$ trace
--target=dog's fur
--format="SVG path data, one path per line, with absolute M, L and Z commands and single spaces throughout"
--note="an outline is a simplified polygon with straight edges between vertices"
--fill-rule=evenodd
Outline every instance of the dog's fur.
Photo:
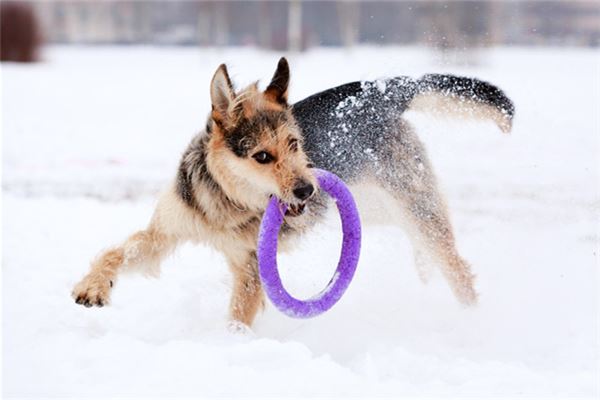
M 282 58 L 268 87 L 261 92 L 256 83 L 236 93 L 224 64 L 218 68 L 211 83 L 212 110 L 205 130 L 194 138 L 182 158 L 176 179 L 161 197 L 148 228 L 134 234 L 121 245 L 105 251 L 92 263 L 91 270 L 73 290 L 73 296 L 78 304 L 103 306 L 108 303 L 111 288 L 121 270 L 144 266 L 156 271 L 162 259 L 179 244 L 185 241 L 208 243 L 225 255 L 234 277 L 230 308 L 231 318 L 250 326 L 264 299 L 259 278 L 256 255 L 257 235 L 261 218 L 270 196 L 275 195 L 291 205 L 280 234 L 280 249 L 284 249 L 321 218 L 329 205 L 328 198 L 317 190 L 315 178 L 311 172 L 313 166 L 329 170 L 353 186 L 364 184 L 375 185 L 392 199 L 396 208 L 402 211 L 415 249 L 417 267 L 423 280 L 427 278 L 426 259 L 438 263 L 458 300 L 467 305 L 476 304 L 477 297 L 469 264 L 459 256 L 445 204 L 436 187 L 436 181 L 422 144 L 403 115 L 406 110 L 417 109 L 451 113 L 476 118 L 491 118 L 504 131 L 510 131 L 514 110 L 511 101 L 496 87 L 475 79 L 441 75 L 427 75 L 418 80 L 402 77 L 372 82 L 354 82 L 321 92 L 293 105 L 287 104 L 289 69 L 286 59 Z

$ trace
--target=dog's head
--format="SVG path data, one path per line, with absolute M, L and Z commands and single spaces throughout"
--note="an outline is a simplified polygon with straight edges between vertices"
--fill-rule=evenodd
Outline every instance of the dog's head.
M 210 92 L 212 104 L 212 110 L 209 123 L 210 138 L 207 159 L 211 172 L 230 198 L 241 205 L 252 208 L 264 209 L 270 195 L 275 195 L 290 205 L 290 215 L 296 215 L 303 212 L 305 203 L 315 191 L 316 181 L 311 171 L 308 159 L 303 150 L 302 136 L 287 102 L 288 86 L 290 76 L 288 63 L 285 58 L 281 58 L 271 82 L 264 91 L 260 91 L 256 82 L 237 94 L 224 64 L 217 69 L 212 80 Z

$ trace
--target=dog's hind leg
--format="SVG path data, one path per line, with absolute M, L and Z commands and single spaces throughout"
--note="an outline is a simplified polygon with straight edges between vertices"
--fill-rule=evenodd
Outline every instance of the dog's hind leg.
M 469 265 L 459 254 L 456 248 L 455 240 L 445 206 L 436 190 L 432 187 L 432 190 L 424 193 L 410 193 L 399 200 L 411 225 L 410 230 L 417 249 L 417 269 L 422 280 L 426 280 L 429 274 L 426 266 L 432 262 L 439 264 L 455 295 L 460 302 L 467 305 L 476 304 L 477 298 L 473 283 L 474 278 Z M 420 266 L 419 258 L 422 258 Z
M 412 243 L 414 252 L 414 259 L 415 265 L 418 275 L 420 279 L 423 283 L 428 283 L 431 277 L 433 270 L 431 261 L 427 255 L 428 254 L 427 250 L 423 248 L 422 242 L 411 236 Z
M 122 244 L 105 251 L 92 262 L 90 271 L 73 289 L 72 295 L 76 302 L 87 307 L 96 306 L 103 306 L 108 303 L 111 289 L 117 277 L 119 271 L 126 268 L 133 269 L 142 267 L 149 268 L 151 272 L 157 270 L 160 262 L 165 255 L 174 248 L 176 242 L 174 238 L 163 233 L 152 225 L 146 230 L 140 231 L 132 235 Z
M 383 166 L 376 175 L 379 182 L 398 202 L 408 223 L 407 227 L 415 248 L 417 269 L 422 280 L 426 280 L 429 275 L 425 266 L 430 261 L 440 265 L 443 273 L 455 295 L 460 302 L 467 305 L 476 304 L 477 294 L 473 285 L 474 277 L 467 262 L 458 253 L 452 228 L 445 203 L 437 188 L 437 183 L 423 146 L 407 122 L 401 121 L 399 134 L 393 136 L 380 156 Z

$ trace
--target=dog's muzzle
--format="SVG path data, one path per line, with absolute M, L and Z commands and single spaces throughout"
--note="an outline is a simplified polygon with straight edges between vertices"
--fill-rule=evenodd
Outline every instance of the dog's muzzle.
M 305 211 L 306 205 L 305 203 L 299 203 L 297 204 L 289 204 L 286 211 L 285 215 L 294 217 L 302 215 Z
M 297 184 L 293 190 L 293 193 L 296 198 L 302 201 L 306 201 L 313 194 L 315 189 L 313 185 L 310 183 L 303 180 L 299 180 Z

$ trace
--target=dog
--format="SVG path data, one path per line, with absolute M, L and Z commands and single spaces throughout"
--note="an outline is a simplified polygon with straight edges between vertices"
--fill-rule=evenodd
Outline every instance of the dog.
M 104 251 L 91 265 L 91 270 L 74 288 L 72 295 L 77 303 L 89 307 L 107 305 L 114 282 L 121 271 L 147 269 L 157 272 L 161 260 L 183 242 L 189 241 L 208 244 L 224 254 L 234 278 L 230 306 L 230 319 L 250 327 L 264 302 L 258 271 L 256 250 L 259 225 L 270 196 L 275 195 L 288 204 L 279 239 L 279 250 L 286 250 L 322 218 L 332 203 L 319 189 L 311 169 L 316 167 L 332 171 L 352 187 L 369 186 L 386 193 L 403 216 L 415 251 L 415 263 L 422 279 L 427 280 L 426 264 L 438 263 L 457 300 L 464 305 L 476 305 L 477 297 L 470 265 L 459 255 L 445 203 L 437 187 L 436 179 L 424 148 L 404 114 L 408 110 L 442 112 L 478 119 L 492 119 L 504 133 L 511 130 L 514 113 L 513 103 L 500 89 L 488 83 L 472 78 L 433 74 L 417 79 L 402 77 L 373 81 L 353 82 L 318 93 L 292 105 L 288 104 L 289 64 L 282 57 L 268 86 L 262 92 L 255 83 L 239 91 L 235 89 L 224 64 L 217 69 L 211 81 L 210 92 L 212 107 L 205 130 L 194 137 L 182 157 L 175 179 L 160 197 L 155 211 L 147 228 L 132 235 L 122 244 Z

